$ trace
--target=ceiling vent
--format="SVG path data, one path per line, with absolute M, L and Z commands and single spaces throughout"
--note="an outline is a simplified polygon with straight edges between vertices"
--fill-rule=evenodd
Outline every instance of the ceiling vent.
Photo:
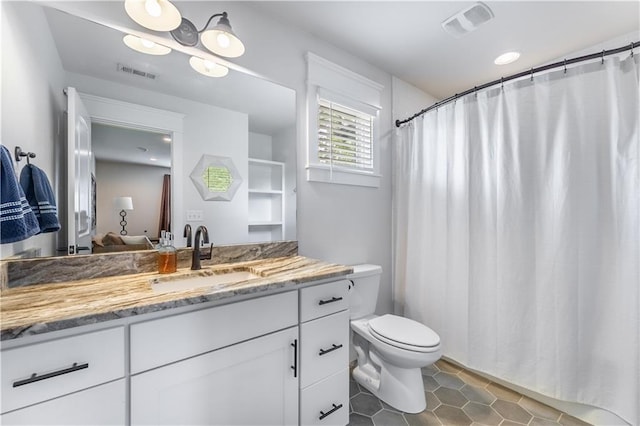
M 492 19 L 494 15 L 491 9 L 485 4 L 481 2 L 477 2 L 472 6 L 462 10 L 444 21 L 441 24 L 444 30 L 455 38 L 459 38 L 470 32 L 474 31 L 481 25 Z
M 154 80 L 156 79 L 156 75 L 154 74 L 143 71 L 133 68 L 133 67 L 118 63 L 117 66 L 117 71 L 127 73 L 129 74 Z

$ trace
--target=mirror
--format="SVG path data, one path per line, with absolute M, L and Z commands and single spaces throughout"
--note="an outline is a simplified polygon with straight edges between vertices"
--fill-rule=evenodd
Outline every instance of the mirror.
M 150 178 L 134 174 L 131 160 L 134 155 L 150 153 L 139 137 L 143 135 L 174 138 L 163 146 L 171 154 L 169 159 L 156 158 L 156 164 L 144 167 L 171 170 L 171 229 L 176 237 L 176 246 L 185 246 L 181 230 L 187 222 L 193 227 L 205 225 L 214 244 L 226 244 L 295 239 L 296 113 L 295 91 L 253 75 L 232 69 L 225 78 L 212 78 L 198 74 L 189 65 L 189 56 L 176 50 L 165 56 L 145 55 L 125 47 L 122 31 L 40 4 L 28 2 L 11 2 L 12 14 L 25 15 L 23 24 L 34 28 L 32 17 L 37 16 L 49 27 L 35 25 L 39 32 L 38 37 L 51 37 L 55 46 L 64 85 L 73 87 L 80 93 L 144 106 L 181 115 L 183 122 L 182 134 L 174 134 L 161 127 L 138 126 L 101 119 L 98 112 L 89 110 L 93 120 L 96 191 L 95 233 L 109 230 L 117 234 L 121 231 L 119 211 L 114 207 L 112 199 L 118 196 L 132 196 L 134 209 L 126 212 L 128 235 L 146 235 L 152 240 L 158 239 L 158 218 L 138 208 L 158 201 L 141 200 L 123 191 L 114 192 L 115 185 L 104 182 L 117 176 L 118 164 L 128 162 L 126 174 L 129 188 L 139 190 Z M 188 176 L 203 155 L 231 158 L 242 181 L 232 200 L 204 200 Z M 114 16 L 125 16 L 122 2 L 97 2 L 96 16 L 108 7 Z M 59 189 L 65 186 L 57 176 L 50 176 L 53 186 Z M 71 2 L 88 10 L 91 2 Z M 233 22 L 239 31 L 244 24 L 248 29 L 250 23 Z M 134 23 L 123 20 L 121 25 L 136 28 Z M 6 44 L 16 41 L 3 37 L 3 53 Z M 55 154 L 59 147 L 48 147 L 45 151 Z M 102 134 L 108 130 L 114 134 L 107 137 Z M 63 206 L 62 192 L 57 205 Z M 112 146 L 109 140 L 121 143 Z M 112 171 L 106 172 L 108 162 Z

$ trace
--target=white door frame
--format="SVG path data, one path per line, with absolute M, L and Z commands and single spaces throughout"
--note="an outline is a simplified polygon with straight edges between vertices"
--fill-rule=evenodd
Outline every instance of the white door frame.
M 182 150 L 183 142 L 183 129 L 185 115 L 178 113 L 107 98 L 86 94 L 78 92 L 79 96 L 90 114 L 92 122 L 149 131 L 159 131 L 172 134 L 171 159 L 171 226 L 174 233 L 185 225 L 183 191 L 183 154 Z

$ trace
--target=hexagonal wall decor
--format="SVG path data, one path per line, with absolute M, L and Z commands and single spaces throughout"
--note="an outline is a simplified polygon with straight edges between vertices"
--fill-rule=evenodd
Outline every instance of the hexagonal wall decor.
M 228 201 L 232 200 L 237 190 L 242 182 L 242 179 L 231 158 L 209 155 L 204 154 L 189 176 L 204 200 L 209 201 Z

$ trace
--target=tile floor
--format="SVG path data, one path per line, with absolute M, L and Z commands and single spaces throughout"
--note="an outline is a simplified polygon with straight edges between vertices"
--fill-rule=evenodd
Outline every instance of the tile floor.
M 352 379 L 350 381 L 350 426 L 366 425 L 385 426 L 418 426 L 443 425 L 447 426 L 484 425 L 516 426 L 520 425 L 541 426 L 565 425 L 570 426 L 588 425 L 582 421 L 513 391 L 443 360 L 439 360 L 436 364 L 423 369 L 423 377 L 427 407 L 422 413 L 414 414 L 400 412 L 379 400 Z

